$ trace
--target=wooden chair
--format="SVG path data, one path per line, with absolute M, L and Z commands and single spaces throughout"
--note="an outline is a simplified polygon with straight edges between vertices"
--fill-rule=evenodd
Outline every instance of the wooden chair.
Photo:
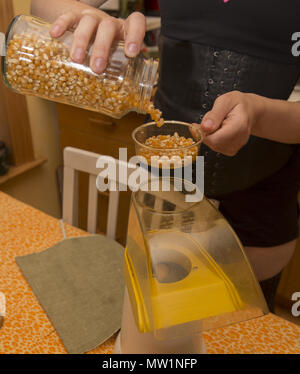
M 71 147 L 66 147 L 64 150 L 64 162 L 63 195 L 63 221 L 69 224 L 76 226 L 78 222 L 78 171 L 84 172 L 89 174 L 89 193 L 88 198 L 87 231 L 91 233 L 96 233 L 98 212 L 98 191 L 96 185 L 97 176 L 104 168 L 97 168 L 96 165 L 97 161 L 101 155 L 96 153 L 91 152 Z M 110 191 L 109 196 L 107 220 L 107 230 L 106 235 L 111 238 L 115 239 L 116 234 L 119 199 L 119 190 L 115 191 Z M 115 159 L 116 165 L 116 180 L 111 180 L 106 183 L 115 183 L 119 182 L 118 171 L 121 165 L 126 166 L 127 163 Z M 128 169 L 128 175 L 130 175 L 130 169 Z M 113 157 L 107 156 L 110 160 Z

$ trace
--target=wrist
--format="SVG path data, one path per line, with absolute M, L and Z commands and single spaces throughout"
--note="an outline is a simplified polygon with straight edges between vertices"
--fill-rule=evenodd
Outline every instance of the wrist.
M 261 125 L 264 115 L 266 107 L 265 98 L 261 96 L 254 94 L 248 93 L 246 94 L 247 96 L 249 101 L 250 121 L 251 134 L 255 135 L 255 134 L 259 133 L 259 129 Z

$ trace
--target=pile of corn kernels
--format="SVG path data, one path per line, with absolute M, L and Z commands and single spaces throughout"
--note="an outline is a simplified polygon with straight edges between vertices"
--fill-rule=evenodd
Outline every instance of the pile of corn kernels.
M 145 146 L 152 148 L 140 148 L 139 155 L 145 157 L 148 164 L 157 167 L 176 167 L 183 166 L 183 160 L 194 161 L 198 153 L 198 147 L 192 145 L 196 142 L 191 138 L 187 138 L 180 136 L 175 131 L 174 135 L 161 135 L 149 137 L 145 142 Z
M 149 101 L 142 103 L 137 93 L 133 91 L 130 82 L 125 77 L 122 81 L 105 79 L 105 75 L 98 75 L 94 73 L 86 66 L 73 63 L 70 57 L 68 48 L 61 42 L 46 36 L 42 36 L 29 32 L 15 34 L 9 43 L 6 54 L 6 61 L 7 79 L 12 88 L 24 94 L 32 94 L 53 100 L 98 111 L 118 118 L 128 112 L 133 108 L 141 108 L 145 113 L 149 113 L 152 119 L 160 127 L 164 121 L 159 110 L 154 108 L 153 104 Z

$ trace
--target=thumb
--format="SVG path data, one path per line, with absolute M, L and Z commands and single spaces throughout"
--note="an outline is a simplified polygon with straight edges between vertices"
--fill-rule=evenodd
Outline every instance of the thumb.
M 237 103 L 236 96 L 234 92 L 230 92 L 225 94 L 218 97 L 215 101 L 213 107 L 210 111 L 205 114 L 201 123 L 201 127 L 203 131 L 207 134 L 211 134 L 218 130 L 227 116 L 235 106 Z
M 218 120 L 212 111 L 208 112 L 207 112 L 202 121 L 201 126 L 202 131 L 207 135 L 214 133 L 221 125 L 222 121 Z

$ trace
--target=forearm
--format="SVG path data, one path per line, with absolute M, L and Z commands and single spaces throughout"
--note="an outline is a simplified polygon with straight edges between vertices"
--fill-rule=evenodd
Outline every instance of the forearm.
M 104 12 L 91 6 L 76 0 L 31 0 L 31 13 L 34 15 L 44 19 L 50 22 L 54 21 L 61 15 L 67 12 L 72 11 L 79 14 L 84 10 L 89 9 L 97 13 L 98 16 L 104 18 L 108 15 Z M 105 1 L 93 1 L 93 3 L 101 5 Z
M 256 95 L 250 94 L 250 97 L 254 104 L 254 110 L 256 113 L 253 120 L 252 129 L 252 134 L 257 136 L 279 142 L 293 144 L 300 143 L 300 102 L 289 102 L 287 101 L 270 99 Z

